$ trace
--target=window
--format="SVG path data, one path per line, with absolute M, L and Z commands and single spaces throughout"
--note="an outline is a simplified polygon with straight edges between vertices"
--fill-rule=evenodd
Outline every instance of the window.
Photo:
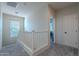
M 54 18 L 52 17 L 50 17 L 50 31 L 54 31 Z
M 10 37 L 13 37 L 11 38 L 16 37 L 17 37 L 19 33 L 20 29 L 20 25 L 19 21 L 15 21 L 11 20 L 10 23 Z

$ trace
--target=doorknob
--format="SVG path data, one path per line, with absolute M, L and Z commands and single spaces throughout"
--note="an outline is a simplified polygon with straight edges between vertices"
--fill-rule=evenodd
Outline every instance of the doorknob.
M 77 32 L 77 31 L 78 30 L 74 31 Z
M 63 32 L 66 34 L 67 34 L 67 32 Z

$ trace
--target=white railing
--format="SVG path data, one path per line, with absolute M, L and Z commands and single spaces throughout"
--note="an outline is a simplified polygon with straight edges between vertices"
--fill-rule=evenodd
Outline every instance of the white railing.
M 26 44 L 30 49 L 31 47 L 31 49 L 33 53 L 39 50 L 48 44 L 48 31 L 44 31 L 38 32 L 33 31 L 31 32 L 26 32 L 24 37 L 25 37 L 27 42 Z
M 36 52 L 48 45 L 48 31 L 44 31 L 38 32 L 33 31 L 31 32 L 26 32 L 24 33 L 19 37 L 20 41 L 26 50 L 29 54 L 30 55 L 32 55 Z
M 35 52 L 39 50 L 48 44 L 48 31 L 42 31 L 40 32 L 33 32 L 33 40 L 32 38 L 33 42 L 32 40 L 33 44 L 33 49 L 32 47 L 33 51 L 34 52 Z

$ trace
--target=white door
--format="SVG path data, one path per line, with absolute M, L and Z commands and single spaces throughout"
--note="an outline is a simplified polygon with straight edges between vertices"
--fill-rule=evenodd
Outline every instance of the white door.
M 0 15 L 0 50 L 2 47 L 2 20 Z
M 23 24 L 24 18 L 16 16 L 5 14 L 3 14 L 3 36 L 2 45 L 5 46 L 11 44 L 16 43 L 16 42 L 21 34 L 23 33 L 23 26 L 24 28 Z
M 63 16 L 63 39 L 62 43 L 69 46 L 77 48 L 78 46 L 78 22 L 77 15 L 73 14 L 74 15 L 69 15 Z
M 73 37 L 74 41 L 73 39 L 74 45 L 74 47 L 78 48 L 78 16 L 76 15 L 73 16 L 74 22 L 74 26 Z

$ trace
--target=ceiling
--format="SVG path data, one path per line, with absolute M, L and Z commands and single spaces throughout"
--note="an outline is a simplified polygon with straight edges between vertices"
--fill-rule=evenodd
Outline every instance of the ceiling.
M 17 5 L 16 3 L 10 5 L 12 5 L 14 6 L 12 7 L 7 5 L 7 2 L 3 2 L 2 4 L 1 2 L 1 6 L 2 12 L 15 15 L 22 16 L 28 16 L 32 14 L 41 8 L 44 7 L 49 4 L 56 10 L 63 8 L 67 6 L 73 5 L 77 3 L 71 2 L 41 2 L 43 3 L 39 2 L 17 2 Z M 18 6 L 13 5 L 15 4 Z
M 1 2 L 1 6 L 2 12 L 14 15 L 22 16 L 25 17 L 23 16 L 28 16 L 32 14 L 36 11 L 40 9 L 40 8 L 45 6 L 45 3 L 40 3 L 36 2 L 38 3 L 32 2 L 34 3 L 30 2 L 17 2 L 17 4 L 15 3 L 13 4 L 14 3 L 10 4 L 11 6 L 8 5 L 7 6 L 7 2 L 3 2 L 2 4 Z M 18 5 L 16 7 L 14 4 Z M 13 5 L 13 7 L 12 6 Z
M 76 2 L 50 2 L 52 3 L 48 3 L 56 10 L 58 10 L 65 7 L 77 4 Z

